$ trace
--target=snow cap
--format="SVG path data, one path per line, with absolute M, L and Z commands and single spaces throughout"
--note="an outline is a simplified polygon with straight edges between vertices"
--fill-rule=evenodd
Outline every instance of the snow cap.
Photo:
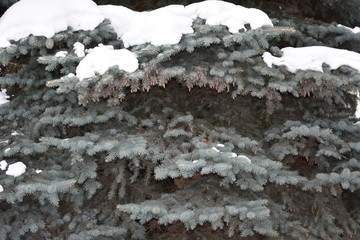
M 9 176 L 17 177 L 25 173 L 27 167 L 26 166 L 23 162 L 17 162 L 12 164 L 11 163 L 8 167 L 8 170 L 6 171 L 6 175 L 11 175 Z
M 9 102 L 9 100 L 6 100 L 11 96 L 9 96 L 6 94 L 7 90 L 5 89 L 0 89 L 0 105 L 4 104 L 5 103 Z
M 82 59 L 76 69 L 76 76 L 81 80 L 94 76 L 96 74 L 103 74 L 111 67 L 117 65 L 119 69 L 128 72 L 132 72 L 138 69 L 138 62 L 137 58 L 135 54 L 126 49 L 115 50 L 113 46 L 107 45 L 99 44 L 99 46 L 92 49 L 89 49 L 89 53 Z
M 355 52 L 342 49 L 338 49 L 329 47 L 319 46 L 311 46 L 309 47 L 298 47 L 300 48 L 287 47 L 280 50 L 284 53 L 282 57 L 276 57 L 272 56 L 269 52 L 265 52 L 262 57 L 266 64 L 270 67 L 273 65 L 285 65 L 289 71 L 294 73 L 298 70 L 311 70 L 318 71 L 322 72 L 322 64 L 325 63 L 329 65 L 331 69 L 336 69 L 342 65 L 347 65 L 352 67 L 360 71 L 360 54 Z
M 55 35 L 55 33 L 66 30 L 69 27 L 75 31 L 80 30 L 92 30 L 102 22 L 104 18 L 96 4 L 90 0 L 22 0 L 12 5 L 3 15 L 0 19 L 0 47 L 6 47 L 10 45 L 10 40 L 14 40 L 17 41 L 30 35 L 39 36 L 44 36 L 49 38 Z

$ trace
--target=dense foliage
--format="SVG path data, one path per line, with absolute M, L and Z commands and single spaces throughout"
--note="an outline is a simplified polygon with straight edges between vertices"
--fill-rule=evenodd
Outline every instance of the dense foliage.
M 226 239 L 281 239 L 342 240 L 359 238 L 360 219 L 359 198 L 360 178 L 360 129 L 354 114 L 356 109 L 356 93 L 360 88 L 360 73 L 347 65 L 331 71 L 325 63 L 322 71 L 299 71 L 292 73 L 285 67 L 268 67 L 261 57 L 265 51 L 281 57 L 280 48 L 289 46 L 298 47 L 319 45 L 359 51 L 359 35 L 333 24 L 295 17 L 289 18 L 273 19 L 274 25 L 231 34 L 225 26 L 209 26 L 200 18 L 193 22 L 194 33 L 184 35 L 179 44 L 158 46 L 145 44 L 129 47 L 138 57 L 140 68 L 132 73 L 126 73 L 113 66 L 104 74 L 80 81 L 73 73 L 81 59 L 73 51 L 74 42 L 82 42 L 88 50 L 100 43 L 122 49 L 123 44 L 106 20 L 93 31 L 66 31 L 58 33 L 52 38 L 30 36 L 0 50 L 1 73 L 0 88 L 6 89 L 11 101 L 0 106 L 0 159 L 12 163 L 20 161 L 27 165 L 26 173 L 18 177 L 10 177 L 0 170 L 0 183 L 5 189 L 0 194 L 0 239 Z M 54 57 L 61 49 L 70 53 L 63 57 Z M 354 25 L 358 20 L 349 18 L 349 23 Z M 338 1 L 327 1 L 329 8 Z

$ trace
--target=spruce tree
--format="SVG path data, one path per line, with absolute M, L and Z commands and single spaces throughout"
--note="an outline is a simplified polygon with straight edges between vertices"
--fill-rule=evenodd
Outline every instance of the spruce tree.
M 344 25 L 326 21 L 327 16 L 320 15 L 321 21 L 275 11 L 269 1 L 263 1 L 268 14 L 256 9 L 249 9 L 219 1 L 212 3 L 234 13 L 232 21 L 221 18 L 217 8 L 209 16 L 209 2 L 172 6 L 156 9 L 144 15 L 124 7 L 97 5 L 90 0 L 67 1 L 47 0 L 51 3 L 67 6 L 56 10 L 61 19 L 54 18 L 58 31 L 44 33 L 45 27 L 56 25 L 46 22 L 27 25 L 27 17 L 19 16 L 18 30 L 10 31 L 7 25 L 12 13 L 27 3 L 45 4 L 45 0 L 4 1 L 3 7 L 10 7 L 0 20 L 0 214 L 0 239 L 226 239 L 347 240 L 360 238 L 360 196 L 360 128 L 356 112 L 360 82 L 359 34 L 354 26 L 359 22 L 352 11 Z M 154 19 L 155 24 L 137 30 L 136 18 Z M 319 1 L 336 12 L 337 1 Z M 196 13 L 189 23 L 186 11 Z M 345 18 L 340 8 L 335 20 Z M 348 1 L 346 6 L 356 7 L 356 1 Z M 160 7 L 171 1 L 155 1 Z M 245 6 L 254 6 L 253 1 L 243 1 Z M 277 1 L 279 7 L 285 1 Z

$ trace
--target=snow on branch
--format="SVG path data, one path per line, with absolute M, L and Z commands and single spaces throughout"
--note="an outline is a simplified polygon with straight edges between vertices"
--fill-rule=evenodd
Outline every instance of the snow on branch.
M 329 65 L 330 69 L 336 69 L 342 65 L 347 65 L 360 71 L 360 54 L 355 52 L 342 49 L 338 49 L 329 47 L 319 46 L 311 46 L 307 47 L 301 47 L 297 48 L 289 47 L 282 48 L 283 55 L 279 57 L 272 56 L 268 51 L 263 54 L 263 59 L 268 66 L 276 65 L 278 66 L 283 65 L 287 67 L 290 72 L 294 73 L 298 70 L 311 70 L 323 72 L 322 66 L 325 63 Z
M 360 32 L 360 28 L 357 26 L 353 28 L 348 27 L 341 24 L 336 25 L 339 27 L 344 28 L 349 31 L 354 32 L 352 33 L 356 34 Z
M 114 50 L 114 46 L 106 46 L 99 43 L 99 46 L 89 50 L 89 52 L 83 60 L 79 64 L 76 69 L 76 73 L 77 77 L 81 80 L 94 76 L 97 72 L 99 74 L 103 74 L 111 67 L 117 65 L 119 69 L 128 72 L 132 72 L 138 69 L 138 61 L 135 54 L 126 49 Z
M 212 25 L 217 25 L 221 24 L 227 26 L 230 32 L 235 33 L 242 29 L 246 30 L 245 25 L 249 24 L 251 28 L 257 28 L 266 25 L 273 25 L 270 19 L 265 13 L 258 9 L 248 8 L 221 1 L 207 1 L 191 4 L 187 6 L 179 5 L 171 5 L 151 11 L 143 12 L 137 12 L 121 6 L 106 5 L 102 6 L 97 6 L 92 0 L 79 0 L 75 1 L 67 0 L 21 0 L 10 7 L 0 19 L 0 47 L 7 47 L 11 45 L 10 41 L 13 40 L 17 41 L 30 35 L 39 36 L 43 36 L 50 38 L 57 33 L 65 30 L 71 27 L 74 31 L 81 30 L 94 30 L 105 18 L 110 19 L 111 23 L 119 38 L 123 40 L 125 47 L 149 42 L 154 45 L 173 44 L 179 43 L 182 35 L 193 32 L 192 25 L 193 20 L 199 17 L 205 19 L 207 24 Z M 32 14 L 35 12 L 40 14 Z
M 39 36 L 44 36 L 49 38 L 53 36 L 57 33 L 66 30 L 70 27 L 75 31 L 80 30 L 92 30 L 100 24 L 104 20 L 104 16 L 102 15 L 100 10 L 94 2 L 90 0 L 78 0 L 74 1 L 70 0 L 21 0 L 10 7 L 0 19 L 0 47 L 5 47 L 10 46 L 10 40 L 14 40 L 17 41 L 30 35 Z
M 5 103 L 9 102 L 9 100 L 6 100 L 10 97 L 6 94 L 7 90 L 5 89 L 0 89 L 0 105 L 1 105 Z

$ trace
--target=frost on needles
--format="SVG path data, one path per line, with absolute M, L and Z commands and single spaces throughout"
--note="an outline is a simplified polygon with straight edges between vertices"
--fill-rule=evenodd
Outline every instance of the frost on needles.
M 186 5 L 173 5 L 147 12 L 137 12 L 121 6 L 98 6 L 93 1 L 21 0 L 12 6 L 0 19 L 0 188 L 0 239 L 175 239 L 178 235 L 185 239 L 303 239 L 318 240 L 322 239 L 347 240 L 358 238 L 359 226 L 360 151 L 358 118 L 355 114 L 360 86 L 359 55 L 354 48 L 360 43 L 354 32 L 345 27 L 307 20 L 281 19 L 273 23 L 265 12 L 220 1 L 208 1 Z M 47 12 L 39 15 L 21 13 L 34 12 L 35 5 Z

